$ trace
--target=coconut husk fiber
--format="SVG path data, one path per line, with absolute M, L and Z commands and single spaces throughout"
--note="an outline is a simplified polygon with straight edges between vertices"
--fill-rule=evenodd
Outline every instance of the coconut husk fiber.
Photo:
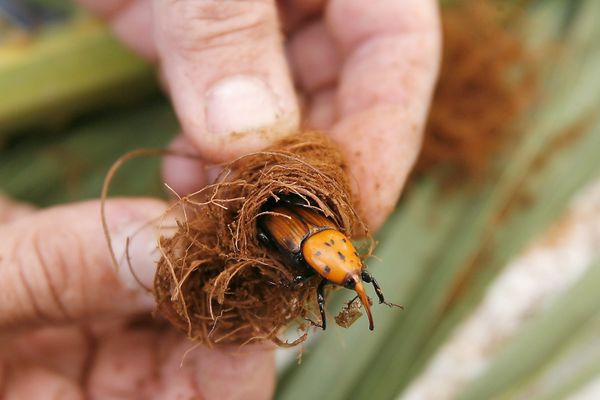
M 421 176 L 430 173 L 432 169 L 443 170 L 448 183 L 455 184 L 481 181 L 490 172 L 497 155 L 510 148 L 511 141 L 518 132 L 511 128 L 515 122 L 527 109 L 534 99 L 536 86 L 536 58 L 527 48 L 523 38 L 517 28 L 522 7 L 499 7 L 496 2 L 466 1 L 459 4 L 442 8 L 443 50 L 440 74 L 433 98 L 424 136 L 422 150 L 412 176 Z
M 318 209 L 336 222 L 340 230 L 350 237 L 368 237 L 368 231 L 356 212 L 343 157 L 331 140 L 320 132 L 305 132 L 286 139 L 266 150 L 242 157 L 226 165 L 216 183 L 179 200 L 184 212 L 174 236 L 160 239 L 161 256 L 155 277 L 154 288 L 159 313 L 194 340 L 207 345 L 244 343 L 265 340 L 281 345 L 292 345 L 303 341 L 312 324 L 305 322 L 317 317 L 316 286 L 319 281 L 317 276 L 298 286 L 291 285 L 294 273 L 277 252 L 262 245 L 257 238 L 257 219 L 266 212 L 264 205 L 286 196 L 292 196 Z M 292 343 L 283 342 L 279 337 L 283 329 L 295 321 L 299 321 L 299 339 Z

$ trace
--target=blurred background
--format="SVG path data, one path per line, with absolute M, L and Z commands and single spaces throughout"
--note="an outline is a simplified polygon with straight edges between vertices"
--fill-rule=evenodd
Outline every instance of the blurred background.
M 449 0 L 441 2 L 444 37 L 443 65 L 430 114 L 423 151 L 397 210 L 377 236 L 379 247 L 369 265 L 391 301 L 404 304 L 404 311 L 375 307 L 376 332 L 368 332 L 362 319 L 348 329 L 335 326 L 298 348 L 279 352 L 278 399 L 600 399 L 600 2 L 593 0 Z M 137 58 L 118 43 L 104 25 L 64 0 L 0 0 L 0 191 L 9 196 L 41 206 L 98 197 L 107 169 L 117 158 L 133 148 L 165 146 L 179 129 L 171 107 L 159 88 L 154 67 Z M 142 158 L 127 164 L 117 175 L 111 187 L 112 194 L 165 196 L 159 175 L 160 159 Z M 340 309 L 349 294 L 340 292 L 328 305 L 329 310 Z

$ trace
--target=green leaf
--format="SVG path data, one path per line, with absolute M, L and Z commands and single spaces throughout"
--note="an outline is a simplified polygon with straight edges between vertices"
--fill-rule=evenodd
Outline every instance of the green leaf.
M 50 27 L 0 46 L 0 141 L 12 132 L 26 128 L 46 126 L 51 122 L 58 126 L 83 111 L 96 108 L 100 105 L 125 103 L 157 91 L 153 68 L 119 44 L 105 26 L 86 17 L 78 17 L 67 23 Z
M 526 399 L 534 397 L 541 400 L 556 400 L 565 398 L 569 395 L 575 393 L 594 379 L 600 378 L 600 312 L 597 311 L 591 320 L 578 326 L 571 326 L 573 333 L 571 338 L 557 348 L 558 355 L 554 357 L 554 351 L 549 351 L 550 358 L 528 377 L 519 380 L 516 385 L 513 382 L 503 397 L 515 399 Z M 540 340 L 546 340 L 545 333 L 540 333 Z M 558 323 L 569 323 L 560 317 Z
M 144 108 L 114 113 L 109 117 L 102 115 L 78 126 L 60 136 L 56 136 L 23 138 L 18 145 L 0 154 L 0 190 L 16 198 L 44 206 L 66 202 L 99 197 L 102 183 L 111 164 L 128 151 L 144 147 L 165 147 L 178 129 L 177 123 L 169 105 L 161 98 L 147 104 Z M 139 159 L 129 162 L 120 170 L 111 186 L 111 194 L 127 195 L 164 196 L 159 170 L 160 159 L 155 157 Z
M 546 312 L 526 325 L 523 330 L 495 359 L 493 363 L 482 376 L 469 386 L 458 398 L 463 400 L 488 398 L 499 395 L 504 391 L 528 378 L 545 364 L 563 348 L 569 339 L 573 337 L 581 326 L 589 322 L 595 316 L 600 316 L 598 305 L 600 301 L 600 262 L 596 262 L 580 280 L 569 290 Z

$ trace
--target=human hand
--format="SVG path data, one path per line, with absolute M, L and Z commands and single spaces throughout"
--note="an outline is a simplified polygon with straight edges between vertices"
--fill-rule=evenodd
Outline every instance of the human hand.
M 294 82 L 302 96 L 308 125 L 326 130 L 346 154 L 350 172 L 361 187 L 356 188 L 364 216 L 372 229 L 377 229 L 393 209 L 418 152 L 427 111 L 439 64 L 440 34 L 436 0 L 257 0 L 239 1 L 203 0 L 79 0 L 84 4 L 108 20 L 119 37 L 142 55 L 159 62 L 165 84 L 170 94 L 185 135 L 176 140 L 175 148 L 194 148 L 207 163 L 226 161 L 260 149 L 299 128 L 300 112 Z M 208 182 L 206 170 L 187 161 L 169 158 L 164 165 L 164 177 L 178 193 L 190 193 Z M 284 46 L 281 29 L 287 33 L 287 41 Z
M 161 0 L 79 0 L 111 21 L 116 34 L 140 53 L 159 62 L 184 132 L 174 146 L 193 146 L 207 163 L 229 160 L 264 147 L 299 128 L 300 110 L 289 68 L 302 95 L 308 125 L 327 130 L 345 153 L 351 173 L 360 184 L 359 197 L 370 226 L 376 229 L 393 209 L 417 152 L 439 60 L 439 30 L 435 0 L 380 0 L 372 3 L 361 0 L 280 0 L 283 27 L 289 34 L 287 49 L 283 47 L 275 1 Z M 270 351 L 195 349 L 182 358 L 191 345 L 180 335 L 146 318 L 154 303 L 123 266 L 115 273 L 101 230 L 97 201 L 34 212 L 6 206 L 0 225 L 0 317 L 0 387 L 7 398 L 168 398 L 201 396 L 205 398 L 263 398 L 271 396 L 274 385 L 274 365 Z M 110 200 L 107 214 L 116 230 L 115 244 L 124 244 L 124 237 L 162 212 L 165 205 L 151 200 Z M 190 192 L 209 181 L 205 170 L 186 161 L 169 159 L 164 166 L 165 179 L 180 193 Z M 151 284 L 153 267 L 148 251 L 155 246 L 156 236 L 137 234 L 131 245 L 133 264 L 144 283 Z
M 272 351 L 250 346 L 240 349 L 218 350 L 195 345 L 165 324 L 152 318 L 149 311 L 154 308 L 154 298 L 143 290 L 125 265 L 115 271 L 106 245 L 99 216 L 99 203 L 95 201 L 37 211 L 0 197 L 0 326 L 0 397 L 6 400 L 35 399 L 246 399 L 267 399 L 273 394 L 275 376 Z M 149 252 L 156 247 L 157 233 L 154 229 L 137 230 L 164 211 L 164 203 L 152 200 L 132 199 L 122 200 L 118 199 L 107 202 L 107 212 L 115 246 L 125 243 L 125 237 L 131 237 L 130 252 L 135 273 L 145 285 L 151 286 L 154 267 Z M 122 244 L 117 252 L 118 258 L 124 251 Z

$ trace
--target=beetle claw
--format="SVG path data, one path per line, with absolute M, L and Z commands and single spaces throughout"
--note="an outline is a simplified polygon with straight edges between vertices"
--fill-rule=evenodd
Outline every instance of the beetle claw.
M 380 304 L 384 304 L 391 308 L 394 307 L 400 308 L 400 309 L 404 310 L 404 306 L 402 305 L 389 302 L 383 301 L 384 302 L 380 302 Z
M 324 331 L 326 328 L 323 324 L 319 324 L 318 322 L 311 320 L 313 319 L 307 318 L 305 316 L 304 320 L 308 322 L 313 326 L 318 328 L 322 328 Z

